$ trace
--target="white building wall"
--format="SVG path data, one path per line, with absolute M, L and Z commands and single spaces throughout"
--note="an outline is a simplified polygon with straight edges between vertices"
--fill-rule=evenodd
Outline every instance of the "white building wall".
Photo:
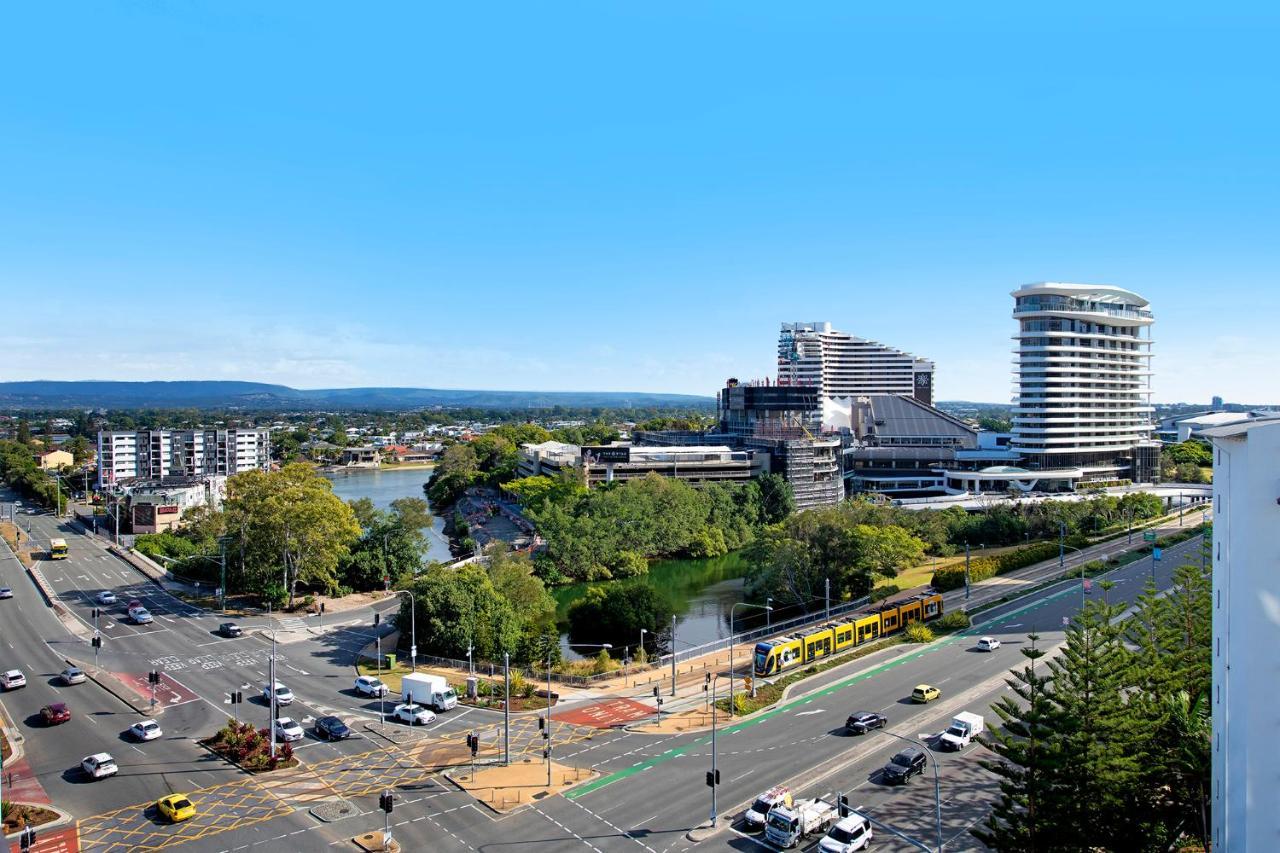
M 1211 819 L 1214 851 L 1274 851 L 1280 848 L 1280 776 L 1277 766 L 1276 736 L 1280 729 L 1280 420 L 1215 429 L 1208 433 L 1214 443 L 1214 571 Z

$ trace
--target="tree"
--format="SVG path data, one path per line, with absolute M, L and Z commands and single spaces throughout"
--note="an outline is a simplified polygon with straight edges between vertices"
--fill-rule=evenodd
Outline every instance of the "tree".
M 762 512 L 761 522 L 767 524 L 779 523 L 795 512 L 795 500 L 790 484 L 780 475 L 769 473 L 761 475 L 758 479 Z
M 525 554 L 513 554 L 504 543 L 494 543 L 485 552 L 489 559 L 487 569 L 490 579 L 498 593 L 510 604 L 520 623 L 520 641 L 513 657 L 523 664 L 546 658 L 549 642 L 553 640 L 557 653 L 554 657 L 558 659 L 559 633 L 556 627 L 556 603 L 541 580 L 533 574 L 533 561 Z
M 420 498 L 405 497 L 393 500 L 390 505 L 395 524 L 407 530 L 422 530 L 432 525 L 432 516 L 427 502 Z
M 470 644 L 475 660 L 500 660 L 504 652 L 515 654 L 519 651 L 521 639 L 521 623 L 511 604 L 497 591 L 484 566 L 470 564 L 454 569 L 434 565 L 410 585 L 417 606 L 416 624 L 419 641 L 429 654 L 464 659 Z M 409 600 L 403 600 L 397 625 L 409 625 L 408 610 L 412 605 Z
M 845 582 L 844 586 L 852 597 L 857 598 L 868 594 L 878 578 L 893 578 L 905 569 L 920 563 L 924 560 L 924 544 L 901 527 L 893 526 L 877 527 L 869 525 L 857 525 L 854 530 L 857 555 L 852 566 L 854 575 Z
M 361 527 L 367 529 L 378 523 L 380 513 L 373 503 L 372 499 L 366 496 L 350 500 L 347 502 Z
M 29 422 L 26 418 L 19 418 L 16 429 L 16 441 L 25 446 L 30 446 L 32 439 L 32 435 Z
M 668 597 L 658 589 L 643 583 L 620 583 L 589 588 L 584 596 L 570 606 L 568 613 L 570 639 L 586 643 L 609 643 L 617 650 L 637 641 L 641 629 L 656 634 L 670 625 L 674 608 Z
M 73 465 L 78 468 L 83 465 L 92 457 L 94 452 L 88 439 L 83 435 L 76 435 L 66 444 L 65 449 L 73 454 Z
M 427 486 L 428 498 L 433 505 L 440 507 L 452 505 L 473 482 L 479 477 L 480 471 L 476 452 L 468 443 L 453 444 L 445 450 L 441 460 L 434 470 Z

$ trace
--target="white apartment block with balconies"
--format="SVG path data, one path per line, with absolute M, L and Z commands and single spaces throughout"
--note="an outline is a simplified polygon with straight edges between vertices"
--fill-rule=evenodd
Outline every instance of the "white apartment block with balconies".
M 227 476 L 253 469 L 267 470 L 270 466 L 270 433 L 268 429 L 213 429 L 209 430 L 165 430 L 103 431 L 98 434 L 97 460 L 99 488 L 138 480 L 159 481 L 167 477 L 197 477 L 215 475 Z
M 1011 294 L 1015 300 L 1013 316 L 1019 323 L 1015 352 L 1016 391 L 1011 449 L 1022 456 L 1021 466 L 1033 472 L 1057 472 L 1057 482 L 1074 484 L 1125 479 L 1148 483 L 1159 477 L 1159 447 L 1153 440 L 1150 372 L 1152 315 L 1147 299 L 1116 286 L 1044 282 L 1026 285 Z
M 933 362 L 873 341 L 832 329 L 830 322 L 782 323 L 779 340 L 777 381 L 779 385 L 805 385 L 818 387 L 822 400 L 886 394 L 909 396 L 928 405 L 933 403 Z

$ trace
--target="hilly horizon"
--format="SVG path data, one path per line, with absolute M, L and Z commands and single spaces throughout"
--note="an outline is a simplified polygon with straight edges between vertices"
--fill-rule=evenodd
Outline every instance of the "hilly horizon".
M 32 380 L 0 382 L 0 406 L 19 408 L 204 408 L 227 407 L 266 410 L 298 408 L 308 409 L 355 408 L 406 409 L 438 406 L 488 408 L 548 408 L 556 406 L 626 408 L 657 407 L 707 407 L 713 405 L 714 397 L 646 392 L 578 391 L 524 391 L 469 389 L 439 389 L 404 387 L 375 387 L 320 389 L 296 389 L 285 385 L 235 380 L 118 381 L 103 380 Z

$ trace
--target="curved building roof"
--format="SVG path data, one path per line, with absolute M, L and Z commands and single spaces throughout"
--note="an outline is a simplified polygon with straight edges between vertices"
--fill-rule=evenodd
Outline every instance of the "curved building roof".
M 1109 302 L 1140 307 L 1148 307 L 1149 301 L 1134 292 L 1113 285 L 1049 282 L 1028 283 L 1010 294 L 1015 297 L 1028 296 L 1038 294 L 1058 295 L 1072 297 L 1087 297 L 1098 302 Z

